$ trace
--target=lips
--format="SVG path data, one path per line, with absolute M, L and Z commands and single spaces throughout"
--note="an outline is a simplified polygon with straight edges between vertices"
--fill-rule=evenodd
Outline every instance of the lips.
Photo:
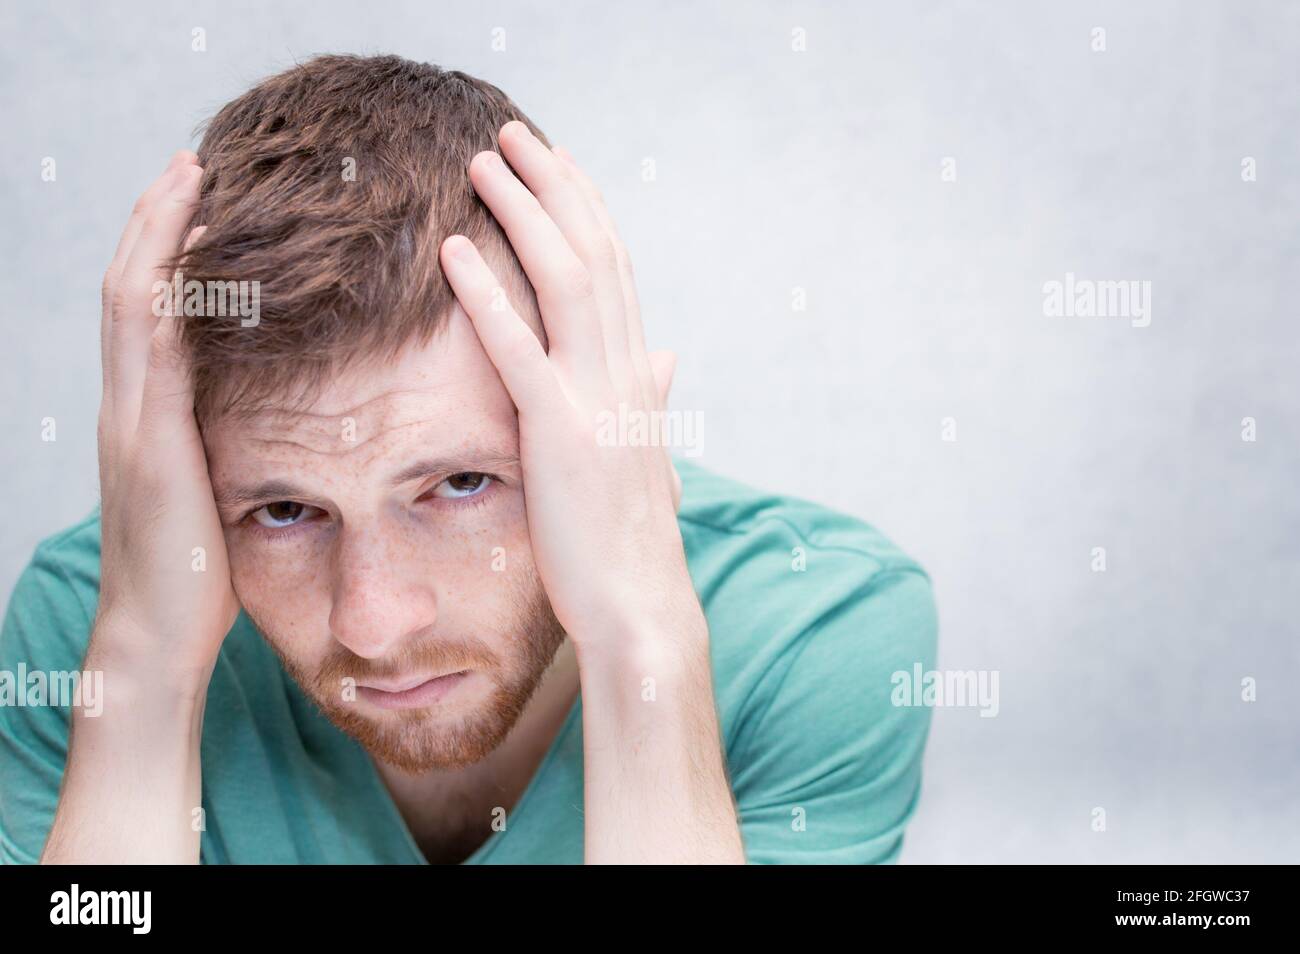
M 363 683 L 358 681 L 358 686 L 391 693 L 401 693 L 417 687 L 437 678 L 458 673 L 465 670 L 449 670 L 445 672 L 390 680 L 376 679 Z
M 420 677 L 416 680 L 410 679 L 370 685 L 357 684 L 358 693 L 365 701 L 385 709 L 405 709 L 423 707 L 440 701 L 471 677 L 471 671 L 463 670 L 430 677 Z

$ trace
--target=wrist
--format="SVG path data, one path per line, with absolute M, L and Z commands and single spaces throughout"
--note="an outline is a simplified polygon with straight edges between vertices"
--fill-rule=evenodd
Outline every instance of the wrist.
M 686 666 L 701 662 L 708 666 L 709 646 L 708 627 L 702 610 L 696 601 L 694 611 L 666 612 L 663 607 L 632 614 L 603 627 L 601 632 L 571 634 L 580 670 L 585 673 L 598 670 L 649 674 L 655 672 L 671 674 Z
M 176 654 L 167 652 L 168 640 L 146 632 L 129 621 L 110 615 L 102 615 L 95 621 L 83 666 L 84 670 L 103 673 L 106 692 L 128 702 L 154 708 L 183 710 L 195 706 L 201 711 L 215 662 L 183 662 Z
M 69 744 L 83 761 L 90 745 L 91 761 L 106 755 L 112 762 L 120 764 L 124 755 L 136 760 L 139 772 L 149 772 L 146 766 L 186 766 L 197 758 L 201 746 L 203 717 L 206 704 L 206 686 L 196 689 L 134 670 L 103 664 L 87 656 L 82 679 L 92 679 L 95 687 L 94 705 L 85 702 L 72 708 L 71 718 L 74 726 Z

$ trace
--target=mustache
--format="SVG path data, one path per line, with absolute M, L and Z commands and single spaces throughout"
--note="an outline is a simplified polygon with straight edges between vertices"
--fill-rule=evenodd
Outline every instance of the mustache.
M 450 672 L 468 669 L 491 669 L 498 665 L 499 659 L 483 642 L 475 638 L 433 639 L 412 645 L 403 646 L 396 655 L 383 658 L 367 659 L 338 644 L 320 667 L 317 678 L 320 684 L 335 686 L 342 679 L 387 679 L 418 672 Z

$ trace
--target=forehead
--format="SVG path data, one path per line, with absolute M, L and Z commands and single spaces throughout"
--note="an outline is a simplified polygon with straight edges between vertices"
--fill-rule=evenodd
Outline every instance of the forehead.
M 480 440 L 498 444 L 516 429 L 514 406 L 462 309 L 455 307 L 440 332 L 426 345 L 408 345 L 392 361 L 349 367 L 327 384 L 306 408 L 267 408 L 251 416 L 217 420 L 204 433 L 211 466 L 231 456 L 275 458 L 298 455 L 367 457 L 387 447 L 414 439 L 449 446 Z

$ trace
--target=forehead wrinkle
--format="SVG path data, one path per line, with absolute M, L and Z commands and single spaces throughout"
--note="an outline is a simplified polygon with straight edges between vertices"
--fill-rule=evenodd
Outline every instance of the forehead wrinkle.
M 434 419 L 428 418 L 389 427 L 364 438 L 348 441 L 343 440 L 341 436 L 341 427 L 328 436 L 321 434 L 321 446 L 312 446 L 299 440 L 288 438 L 270 438 L 250 437 L 251 442 L 259 445 L 296 447 L 319 456 L 340 456 L 352 453 L 372 441 L 380 439 L 393 433 L 408 428 L 431 423 Z M 321 449 L 326 445 L 331 449 Z
M 431 380 L 428 386 L 400 388 L 394 388 L 372 397 L 349 409 L 327 414 L 306 410 L 269 407 L 262 410 L 259 414 L 274 419 L 281 418 L 293 420 L 304 419 L 330 420 L 359 416 L 364 409 L 380 402 L 391 404 L 407 394 L 421 394 L 432 391 L 445 389 L 445 382 Z
M 414 394 L 426 394 L 432 388 L 404 388 L 386 392 L 340 413 L 331 414 L 275 409 L 263 412 L 253 427 L 262 431 L 279 427 L 291 433 L 269 438 L 251 434 L 248 439 L 260 445 L 285 445 L 301 448 L 312 453 L 329 456 L 348 454 L 371 441 L 409 427 L 431 423 L 437 419 L 425 416 L 415 420 L 396 423 L 388 422 L 399 415 L 399 409 L 394 406 L 404 397 Z M 344 440 L 344 426 L 350 419 L 352 440 Z

